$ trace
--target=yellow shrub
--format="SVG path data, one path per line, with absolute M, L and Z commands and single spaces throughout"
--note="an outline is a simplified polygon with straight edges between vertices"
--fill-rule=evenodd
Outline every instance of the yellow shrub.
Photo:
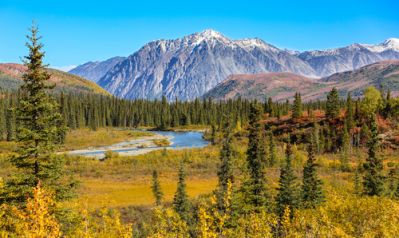
M 266 213 L 264 210 L 262 213 L 256 214 L 244 215 L 239 218 L 237 227 L 234 231 L 234 237 L 260 238 L 266 238 L 273 237 L 272 228 L 277 225 L 277 218 L 272 214 Z
M 327 198 L 327 202 L 320 207 L 314 210 L 299 210 L 296 214 L 293 224 L 292 233 L 308 237 L 396 237 L 399 232 L 399 202 L 390 199 L 379 197 L 359 197 L 351 195 L 344 196 L 333 193 Z
M 167 208 L 168 209 L 160 208 L 155 208 L 153 213 L 154 217 L 154 221 L 150 224 L 146 224 L 146 226 L 149 231 L 148 237 L 153 238 L 182 238 L 189 237 L 188 229 L 187 225 L 173 209 Z
M 80 211 L 81 216 L 81 220 L 79 226 L 68 236 L 75 237 L 83 237 L 87 238 L 91 237 L 102 238 L 127 238 L 132 237 L 132 224 L 123 224 L 120 219 L 120 213 L 116 210 L 111 210 L 106 208 L 102 208 L 97 215 L 89 214 L 86 208 Z
M 14 236 L 20 237 L 39 238 L 44 238 L 61 237 L 60 226 L 51 210 L 55 205 L 52 194 L 49 193 L 41 188 L 40 185 L 33 189 L 33 197 L 28 199 L 25 208 L 19 208 L 15 206 L 2 205 L 0 212 L 0 225 L 1 231 L 0 235 L 3 237 Z

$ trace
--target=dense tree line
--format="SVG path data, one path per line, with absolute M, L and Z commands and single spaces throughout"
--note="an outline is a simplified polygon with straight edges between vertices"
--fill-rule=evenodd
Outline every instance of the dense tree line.
M 177 100 L 173 102 L 166 102 L 165 97 L 161 100 L 136 100 L 132 101 L 120 99 L 113 97 L 91 94 L 84 94 L 63 93 L 54 95 L 57 101 L 60 105 L 60 111 L 65 121 L 65 125 L 71 129 L 88 127 L 94 130 L 100 127 L 155 127 L 161 129 L 167 129 L 171 127 L 195 125 L 217 125 L 219 128 L 223 122 L 226 115 L 230 118 L 234 118 L 234 121 L 244 124 L 248 120 L 249 108 L 249 101 L 240 99 L 223 102 L 214 102 L 211 100 L 197 100 L 190 102 L 182 102 Z M 13 140 L 15 137 L 15 131 L 18 126 L 13 108 L 18 108 L 21 95 L 19 92 L 3 92 L 0 101 L 0 136 L 2 139 Z

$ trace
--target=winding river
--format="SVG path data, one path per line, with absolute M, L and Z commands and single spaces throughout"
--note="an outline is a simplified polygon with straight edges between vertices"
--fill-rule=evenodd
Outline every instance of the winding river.
M 148 152 L 165 148 L 170 149 L 201 148 L 207 146 L 209 142 L 202 138 L 203 134 L 202 132 L 189 131 L 187 132 L 159 131 L 152 131 L 154 134 L 154 136 L 143 137 L 132 140 L 119 143 L 108 146 L 101 147 L 95 148 L 91 148 L 80 150 L 76 150 L 67 152 L 67 154 L 72 155 L 77 155 L 82 156 L 93 157 L 99 159 L 104 158 L 105 151 L 112 151 L 117 153 L 122 156 L 129 156 L 143 154 Z M 170 145 L 165 147 L 155 145 L 153 141 L 155 139 L 167 139 L 170 141 Z

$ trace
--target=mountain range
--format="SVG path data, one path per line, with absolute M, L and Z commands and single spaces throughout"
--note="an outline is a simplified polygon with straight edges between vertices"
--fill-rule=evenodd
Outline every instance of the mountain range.
M 142 98 L 153 99 L 165 96 L 170 100 L 177 98 L 184 100 L 191 100 L 204 95 L 225 80 L 231 79 L 232 75 L 243 74 L 288 73 L 296 74 L 296 78 L 306 78 L 311 82 L 323 84 L 320 80 L 336 73 L 355 70 L 367 65 L 382 61 L 399 59 L 399 39 L 391 38 L 377 45 L 356 44 L 336 49 L 308 51 L 302 52 L 280 49 L 257 38 L 237 40 L 232 40 L 213 30 L 206 30 L 202 32 L 193 34 L 175 40 L 156 40 L 145 45 L 136 52 L 126 58 L 120 57 L 111 59 L 101 62 L 90 62 L 77 67 L 70 72 L 89 79 L 96 82 L 102 87 L 115 96 L 128 99 Z

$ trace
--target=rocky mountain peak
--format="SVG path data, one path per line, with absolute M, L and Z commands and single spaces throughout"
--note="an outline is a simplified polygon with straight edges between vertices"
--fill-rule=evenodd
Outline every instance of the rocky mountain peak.
M 397 38 L 390 38 L 386 40 L 381 44 L 383 45 L 390 48 L 395 50 L 399 50 L 399 39 Z
M 362 44 L 362 46 L 373 52 L 377 52 L 378 53 L 389 50 L 398 51 L 399 53 L 399 39 L 397 38 L 391 38 L 387 39 L 383 42 L 379 44 L 371 45 L 373 44 Z
M 236 40 L 230 39 L 212 28 L 176 39 L 160 40 L 150 42 L 128 57 L 113 65 L 100 63 L 94 64 L 90 67 L 82 67 L 77 74 L 88 78 L 92 76 L 98 80 L 98 84 L 116 96 L 129 99 L 140 98 L 158 98 L 164 96 L 173 101 L 176 97 L 182 100 L 191 100 L 202 95 L 233 74 L 246 74 L 280 72 L 289 72 L 312 78 L 326 77 L 335 73 L 357 69 L 363 66 L 384 60 L 390 60 L 399 59 L 399 49 L 398 39 L 392 38 L 378 45 L 353 44 L 349 46 L 334 49 L 299 52 L 280 49 L 257 38 L 248 38 Z
M 182 41 L 187 45 L 191 45 L 195 46 L 202 43 L 203 42 L 211 43 L 218 42 L 229 45 L 233 43 L 232 42 L 229 38 L 226 37 L 222 34 L 214 30 L 210 29 L 206 29 L 206 30 L 183 37 Z

